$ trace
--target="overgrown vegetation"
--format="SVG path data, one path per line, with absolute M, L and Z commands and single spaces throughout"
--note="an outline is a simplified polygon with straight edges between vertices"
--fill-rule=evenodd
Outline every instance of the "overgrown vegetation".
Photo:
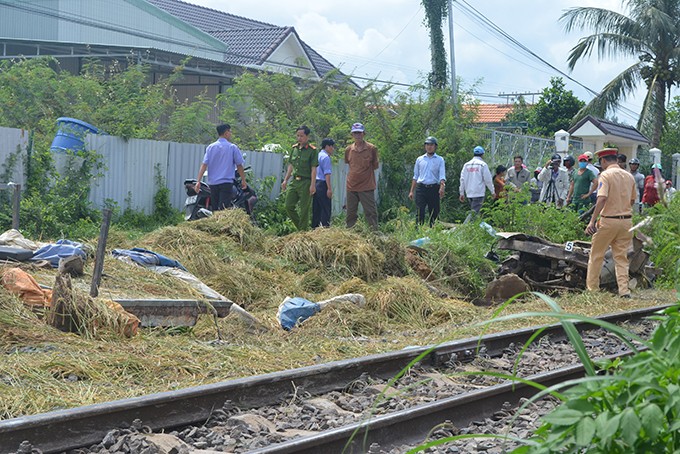
M 558 408 L 542 418 L 543 424 L 525 446 L 515 449 L 512 453 L 519 454 L 559 452 L 619 453 L 642 452 L 677 452 L 680 448 L 677 395 L 680 390 L 680 357 L 677 353 L 680 340 L 680 316 L 677 305 L 666 311 L 652 337 L 649 341 L 643 341 L 631 333 L 617 334 L 642 343 L 649 350 L 637 352 L 633 357 L 600 365 L 601 369 L 609 372 L 599 376 L 589 376 L 564 392 L 564 401 Z
M 196 327 L 173 333 L 158 329 L 144 329 L 130 340 L 100 326 L 90 338 L 60 332 L 48 326 L 16 298 L 0 290 L 0 349 L 9 353 L 0 357 L 0 419 L 134 396 L 401 348 L 472 336 L 481 332 L 474 324 L 490 318 L 493 309 L 474 307 L 467 299 L 482 292 L 495 264 L 484 258 L 494 239 L 478 225 L 469 224 L 453 229 L 417 229 L 413 218 L 404 210 L 384 227 L 392 234 L 375 234 L 360 223 L 356 229 L 335 228 L 298 233 L 282 238 L 253 226 L 244 212 L 230 209 L 207 219 L 160 228 L 146 234 L 134 233 L 113 225 L 106 247 L 111 248 L 143 247 L 177 260 L 206 284 L 244 307 L 270 329 L 255 336 L 235 315 L 214 321 L 210 316 L 201 316 Z M 184 282 L 106 256 L 100 294 L 101 298 L 122 298 L 197 299 L 202 297 Z M 362 308 L 349 304 L 330 306 L 290 332 L 282 331 L 275 318 L 277 308 L 286 296 L 299 296 L 316 302 L 345 293 L 363 293 L 368 304 Z M 572 309 L 591 316 L 611 312 L 614 308 L 634 308 L 662 302 L 666 293 L 649 295 L 653 300 L 623 300 L 607 295 L 564 297 Z M 408 241 L 425 236 L 431 239 L 423 255 L 416 258 L 404 247 Z M 72 279 L 74 289 L 87 294 L 89 290 L 92 261 L 88 260 L 85 277 Z M 42 284 L 52 286 L 54 271 L 31 268 L 29 272 Z M 506 309 L 510 312 L 539 309 L 539 302 L 530 300 Z M 499 323 L 494 330 L 513 329 L 535 321 Z M 223 336 L 217 342 L 217 328 Z

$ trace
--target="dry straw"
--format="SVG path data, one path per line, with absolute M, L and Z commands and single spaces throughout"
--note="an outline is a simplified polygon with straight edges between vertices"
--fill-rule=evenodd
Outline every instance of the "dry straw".
M 350 276 L 356 276 L 368 281 L 373 281 L 378 279 L 384 274 L 385 256 L 373 245 L 357 234 L 344 229 L 327 228 L 293 234 L 278 240 L 275 250 L 291 262 L 305 265 L 311 268 L 322 268 L 335 271 L 341 275 Z

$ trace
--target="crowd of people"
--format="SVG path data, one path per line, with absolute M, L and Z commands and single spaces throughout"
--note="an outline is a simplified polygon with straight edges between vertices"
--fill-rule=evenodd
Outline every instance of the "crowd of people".
M 567 156 L 563 159 L 559 154 L 554 154 L 544 165 L 534 170 L 533 175 L 524 163 L 523 156 L 514 156 L 512 165 L 509 169 L 502 165 L 498 165 L 492 178 L 487 164 L 483 161 L 484 149 L 478 145 L 473 151 L 473 158 L 464 165 L 461 171 L 459 194 L 461 202 L 469 198 L 471 210 L 478 214 L 484 200 L 487 187 L 494 201 L 505 201 L 514 192 L 519 192 L 522 187 L 528 187 L 531 194 L 531 202 L 541 202 L 561 208 L 566 207 L 574 210 L 581 214 L 592 208 L 597 199 L 600 172 L 604 169 L 599 162 L 593 163 L 594 154 L 588 151 L 578 156 L 577 161 L 571 156 Z M 617 153 L 617 165 L 622 169 L 627 171 L 633 176 L 636 188 L 634 208 L 638 214 L 643 208 L 653 206 L 664 197 L 668 200 L 676 193 L 671 181 L 664 179 L 662 166 L 658 164 L 652 165 L 652 173 L 646 177 L 639 171 L 640 163 L 636 157 L 628 161 L 625 155 Z
M 524 163 L 523 156 L 514 156 L 512 167 L 497 166 L 493 175 L 484 159 L 485 149 L 477 145 L 472 151 L 473 157 L 463 165 L 460 175 L 459 198 L 461 202 L 469 201 L 471 211 L 479 213 L 488 191 L 497 203 L 501 203 L 524 187 L 529 187 L 532 201 L 573 209 L 582 214 L 593 208 L 596 203 L 601 184 L 602 162 L 594 162 L 594 153 L 587 151 L 577 157 L 554 155 L 542 166 L 531 172 Z M 319 149 L 310 143 L 310 128 L 303 125 L 296 129 L 296 142 L 292 147 L 281 189 L 285 194 L 285 209 L 290 219 L 298 230 L 329 226 L 331 221 L 331 202 L 334 193 L 331 182 L 332 166 L 331 158 L 337 147 L 332 137 L 323 139 Z M 358 218 L 358 206 L 362 205 L 366 221 L 371 228 L 378 229 L 378 213 L 374 194 L 376 187 L 375 171 L 379 165 L 379 154 L 376 146 L 365 140 L 365 126 L 355 122 L 350 129 L 353 142 L 345 148 L 344 161 L 348 166 L 346 182 L 346 225 L 353 228 Z M 247 187 L 241 150 L 232 141 L 231 127 L 227 124 L 217 126 L 218 140 L 207 147 L 197 178 L 198 183 L 209 168 L 208 180 L 211 190 L 211 208 L 215 211 L 229 207 L 236 171 L 240 175 L 242 188 Z M 438 140 L 431 136 L 424 140 L 424 153 L 416 159 L 408 197 L 415 202 L 417 224 L 425 224 L 426 217 L 431 227 L 439 217 L 441 199 L 445 196 L 446 178 L 445 160 L 437 154 Z M 633 209 L 640 213 L 643 206 L 653 206 L 663 198 L 670 199 L 676 191 L 670 180 L 663 179 L 663 170 L 660 164 L 653 164 L 651 175 L 645 176 L 639 171 L 640 163 L 636 157 L 628 160 L 625 155 L 616 153 L 617 166 L 632 176 L 636 187 Z
M 304 125 L 296 129 L 296 142 L 292 147 L 281 189 L 285 196 L 285 209 L 288 216 L 298 230 L 330 226 L 331 218 L 331 202 L 334 193 L 331 182 L 332 166 L 331 157 L 335 151 L 335 141 L 330 138 L 323 139 L 319 150 L 310 143 L 310 128 Z M 353 227 L 357 221 L 359 203 L 362 206 L 367 223 L 374 229 L 378 229 L 378 213 L 374 194 L 376 187 L 375 171 L 379 165 L 379 155 L 376 146 L 365 140 L 365 126 L 360 123 L 354 123 L 350 130 L 354 142 L 345 149 L 344 161 L 349 166 L 346 181 L 346 227 Z M 241 150 L 231 141 L 232 134 L 230 124 L 217 125 L 218 140 L 207 147 L 197 178 L 196 191 L 198 192 L 201 179 L 208 169 L 208 184 L 211 190 L 211 207 L 214 212 L 231 206 L 230 199 L 236 171 L 240 175 L 242 189 L 247 187 Z
M 460 173 L 459 200 L 463 203 L 468 200 L 471 212 L 479 214 L 488 190 L 495 203 L 504 203 L 512 194 L 527 186 L 532 194 L 531 201 L 573 209 L 586 216 L 592 211 L 585 233 L 593 237 L 590 251 L 586 283 L 588 290 L 599 290 L 599 278 L 605 253 L 610 246 L 615 264 L 619 296 L 629 297 L 627 252 L 632 240 L 631 226 L 633 211 L 672 198 L 676 191 L 669 180 L 664 179 L 662 165 L 654 164 L 650 175 L 646 176 L 639 172 L 640 163 L 637 158 L 628 159 L 614 148 L 605 148 L 594 153 L 586 152 L 576 158 L 555 154 L 542 166 L 530 172 L 524 164 L 522 156 L 514 156 L 512 167 L 497 166 L 493 177 L 484 157 L 486 149 L 477 145 L 472 151 L 473 157 L 463 165 Z M 286 212 L 298 230 L 329 226 L 331 219 L 331 200 L 333 196 L 331 157 L 335 151 L 335 141 L 330 138 L 323 139 L 319 150 L 309 141 L 310 129 L 303 125 L 295 131 L 296 137 L 281 186 L 284 193 Z M 366 221 L 371 228 L 378 229 L 378 214 L 374 195 L 376 187 L 375 171 L 379 166 L 379 155 L 376 146 L 365 140 L 365 126 L 355 122 L 349 129 L 354 142 L 345 148 L 344 161 L 348 166 L 346 182 L 346 226 L 352 228 L 357 221 L 359 203 L 363 208 Z M 243 188 L 247 187 L 241 150 L 231 142 L 232 133 L 229 124 L 217 125 L 218 140 L 207 147 L 197 178 L 199 183 L 207 169 L 214 211 L 230 206 L 231 191 L 237 171 Z M 418 225 L 424 224 L 426 216 L 431 227 L 439 216 L 441 199 L 445 196 L 446 180 L 445 160 L 437 154 L 438 140 L 431 136 L 424 139 L 424 153 L 416 159 L 408 197 L 416 203 Z

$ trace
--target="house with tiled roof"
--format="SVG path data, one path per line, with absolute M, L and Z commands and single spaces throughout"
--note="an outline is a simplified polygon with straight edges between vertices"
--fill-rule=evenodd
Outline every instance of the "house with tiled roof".
M 462 107 L 473 116 L 473 122 L 478 125 L 498 129 L 509 129 L 526 128 L 526 123 L 521 124 L 508 122 L 508 115 L 514 110 L 515 104 L 467 104 Z
M 318 80 L 327 76 L 336 68 L 302 40 L 293 27 L 274 25 L 177 0 L 51 0 L 3 0 L 0 4 L 0 49 L 3 59 L 28 58 L 50 55 L 58 59 L 62 68 L 77 73 L 88 59 L 97 58 L 105 63 L 112 60 L 148 64 L 153 80 L 168 75 L 190 55 L 190 60 L 185 66 L 185 79 L 176 85 L 180 99 L 190 98 L 206 90 L 211 98 L 224 91 L 242 71 L 257 71 L 286 72 L 302 79 Z

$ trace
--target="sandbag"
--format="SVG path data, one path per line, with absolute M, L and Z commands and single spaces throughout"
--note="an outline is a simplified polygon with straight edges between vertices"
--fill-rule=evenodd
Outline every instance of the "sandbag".
M 25 238 L 17 229 L 11 229 L 6 231 L 0 235 L 0 245 L 6 246 L 15 247 L 26 249 L 34 251 L 41 247 L 41 244 L 32 241 Z

